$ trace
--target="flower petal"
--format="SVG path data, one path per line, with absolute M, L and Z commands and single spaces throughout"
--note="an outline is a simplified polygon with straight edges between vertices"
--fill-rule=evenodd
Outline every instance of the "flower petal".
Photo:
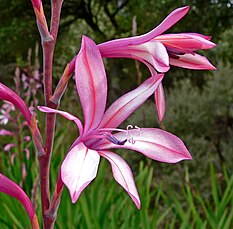
M 26 210 L 29 216 L 32 223 L 34 220 L 37 220 L 35 213 L 34 208 L 30 200 L 24 191 L 14 182 L 2 174 L 0 172 L 0 192 L 2 192 L 15 198 L 21 202 Z
M 69 120 L 74 121 L 76 124 L 79 130 L 81 136 L 83 132 L 83 127 L 81 122 L 78 118 L 67 112 L 59 110 L 56 110 L 48 107 L 42 106 L 37 106 L 37 107 L 41 112 L 50 113 L 54 113 L 59 114 L 68 119 Z
M 1 129 L 0 131 L 0 135 L 4 136 L 8 136 L 6 135 L 10 136 L 14 136 L 16 134 L 12 132 L 5 129 Z
M 85 188 L 96 176 L 99 163 L 100 157 L 97 151 L 92 150 L 88 148 L 81 142 L 70 150 L 63 162 L 61 168 L 61 178 L 62 180 L 69 190 L 71 198 L 73 203 L 75 203 L 79 197 L 81 193 Z
M 16 144 L 12 143 L 10 143 L 6 145 L 5 144 L 4 151 L 7 152 L 12 148 L 16 146 Z
M 176 59 L 170 58 L 170 64 L 176 66 L 190 69 L 205 70 L 216 70 L 216 68 L 210 63 L 206 57 L 199 55 L 195 53 L 194 54 L 190 54 L 180 55 L 179 58 L 180 59 Z
M 163 74 L 159 74 L 151 77 L 142 83 L 140 86 L 126 94 L 122 96 L 118 99 L 109 107 L 105 113 L 102 121 L 99 127 L 100 128 L 114 128 L 118 126 L 142 104 L 143 104 L 148 97 L 153 94 L 156 89 L 162 80 L 163 76 Z
M 160 122 L 162 121 L 165 113 L 166 105 L 165 96 L 163 86 L 161 82 L 157 89 L 154 93 L 155 100 L 156 104 L 157 111 L 158 113 L 158 117 Z
M 131 140 L 127 142 L 123 145 L 116 145 L 106 140 L 102 140 L 102 145 L 100 141 L 99 144 L 94 147 L 101 149 L 101 150 L 105 149 L 114 148 L 124 148 L 131 149 L 137 151 L 154 160 L 170 163 L 176 163 L 182 160 L 188 160 L 192 158 L 189 152 L 185 146 L 181 139 L 172 134 L 162 130 L 154 128 L 143 128 L 139 130 L 130 130 L 127 137 L 125 133 L 118 133 L 113 135 L 120 141 L 121 141 L 127 138 Z
M 0 99 L 5 100 L 12 103 L 13 104 L 19 109 L 24 116 L 29 125 L 30 125 L 30 120 L 31 122 L 32 115 L 24 101 L 22 100 L 20 96 L 16 94 L 16 93 L 6 86 L 1 83 L 0 84 Z
M 200 49 L 210 49 L 216 46 L 217 45 L 210 41 L 209 42 L 209 37 L 200 34 L 188 33 L 179 33 L 175 34 L 168 34 L 160 35 L 153 40 L 161 42 L 167 47 L 172 49 L 172 48 L 177 50 L 190 52 L 193 51 Z
M 149 41 L 162 33 L 167 30 L 175 24 L 183 17 L 186 15 L 189 9 L 189 5 L 184 7 L 178 8 L 170 13 L 158 26 L 149 32 L 143 35 L 133 37 L 118 39 L 106 42 L 98 45 L 98 47 L 103 57 L 108 57 L 108 53 L 110 53 L 112 48 L 122 47 L 132 45 L 136 45 L 144 43 Z
M 82 47 L 76 59 L 75 70 L 76 87 L 79 95 L 84 115 L 85 124 L 84 125 L 84 134 L 88 131 L 97 127 L 102 119 L 105 110 L 107 94 L 107 82 L 106 75 L 103 62 L 99 51 L 95 43 L 90 39 L 84 36 L 83 35 L 82 43 Z
M 136 59 L 140 60 L 140 59 L 144 60 L 150 64 L 159 72 L 167 72 L 169 69 L 169 57 L 167 51 L 165 47 L 161 42 L 152 41 L 146 43 L 135 46 L 131 46 L 125 51 L 123 53 L 127 52 L 131 54 L 133 56 L 137 57 Z
M 127 163 L 119 156 L 109 151 L 102 151 L 98 153 L 105 158 L 111 163 L 113 176 L 114 176 L 115 180 L 125 189 L 136 205 L 139 210 L 140 208 L 140 200 L 137 189 L 135 185 L 135 184 L 132 171 L 131 170 Z

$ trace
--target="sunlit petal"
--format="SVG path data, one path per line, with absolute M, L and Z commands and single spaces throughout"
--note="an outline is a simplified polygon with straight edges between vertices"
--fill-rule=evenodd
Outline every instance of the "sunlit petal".
M 137 151 L 154 160 L 170 163 L 176 163 L 182 160 L 188 160 L 192 158 L 189 152 L 181 139 L 172 134 L 162 130 L 154 128 L 143 128 L 139 130 L 133 130 L 128 133 L 128 138 L 130 135 L 131 140 L 120 146 L 112 143 L 108 141 L 104 140 L 94 147 L 101 149 L 120 148 L 124 148 L 131 149 Z M 127 137 L 125 133 L 118 133 L 113 136 L 122 141 Z
M 103 57 L 106 57 L 108 49 L 115 47 L 121 46 L 122 47 L 132 45 L 136 45 L 144 43 L 163 33 L 163 32 L 167 30 L 175 24 L 182 18 L 186 15 L 189 9 L 189 5 L 184 7 L 178 8 L 170 13 L 158 26 L 149 32 L 143 35 L 137 36 L 135 37 L 125 38 L 109 41 L 98 45 L 98 47 Z
M 43 106 L 37 106 L 37 107 L 41 112 L 50 113 L 54 113 L 59 114 L 68 119 L 69 120 L 74 121 L 79 129 L 80 133 L 81 136 L 83 132 L 83 127 L 81 121 L 76 117 L 69 113 L 64 111 L 58 110 Z
M 158 41 L 159 41 L 169 48 L 173 48 L 182 51 L 182 50 L 187 51 L 194 51 L 200 49 L 210 49 L 216 46 L 217 45 L 210 41 L 209 42 L 209 37 L 200 34 L 190 33 L 179 33 L 175 34 L 167 34 L 161 35 L 157 37 L 153 40 Z
M 116 181 L 125 189 L 136 205 L 139 210 L 140 207 L 140 199 L 138 194 L 137 189 L 135 185 L 133 174 L 130 168 L 126 162 L 119 156 L 118 155 L 106 150 L 104 151 L 99 152 L 100 155 L 104 157 L 111 163 L 113 175 Z
M 131 114 L 142 104 L 143 104 L 148 97 L 151 96 L 159 85 L 163 77 L 163 75 L 162 74 L 154 76 L 148 79 L 138 87 L 132 91 L 122 96 L 113 103 L 107 110 L 104 115 L 103 120 L 100 125 L 99 128 L 114 128 L 118 126 Z
M 80 99 L 84 115 L 85 122 L 84 125 L 84 133 L 98 126 L 103 117 L 104 112 L 106 104 L 107 92 L 107 84 L 106 75 L 101 55 L 95 43 L 90 39 L 84 36 L 83 35 L 82 43 L 82 47 L 77 57 L 75 65 L 75 73 L 76 85 Z
M 167 72 L 169 69 L 169 57 L 167 51 L 165 47 L 162 43 L 154 41 L 152 41 L 136 46 L 131 46 L 127 51 L 132 55 L 138 57 L 137 59 L 140 60 L 140 59 L 144 60 L 153 66 L 157 71 L 162 72 Z
M 88 149 L 83 143 L 79 143 L 79 144 L 73 147 L 64 160 L 61 167 L 61 176 L 62 180 L 69 190 L 72 201 L 74 203 L 77 201 L 81 193 L 85 188 L 96 176 L 100 158 L 99 154 L 94 150 Z

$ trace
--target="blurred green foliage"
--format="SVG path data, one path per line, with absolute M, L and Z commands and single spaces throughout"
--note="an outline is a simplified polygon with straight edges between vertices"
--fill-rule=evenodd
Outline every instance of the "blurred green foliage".
M 64 190 L 62 197 L 55 228 L 83 228 L 87 229 L 108 228 L 116 229 L 137 228 L 149 229 L 154 228 L 209 228 L 213 229 L 218 228 L 225 229 L 229 229 L 233 222 L 233 211 L 232 207 L 233 201 L 233 175 L 229 176 L 225 168 L 221 174 L 217 173 L 212 163 L 208 163 L 209 167 L 208 173 L 209 177 L 207 182 L 211 185 L 210 189 L 206 190 L 204 194 L 193 183 L 191 178 L 189 178 L 189 171 L 186 166 L 184 182 L 179 187 L 179 193 L 172 184 L 160 185 L 153 181 L 153 167 L 140 161 L 136 182 L 139 192 L 141 200 L 141 209 L 138 210 L 128 195 L 114 180 L 111 173 L 110 168 L 105 160 L 101 160 L 101 163 L 97 177 L 85 190 L 78 201 L 75 205 L 71 203 L 70 197 L 67 189 Z M 29 220 L 22 206 L 14 199 L 4 194 L 0 193 L 1 206 L 0 227 L 4 229 L 11 228 L 29 228 Z M 58 166 L 53 159 L 52 166 L 51 177 L 56 177 Z M 33 184 L 29 181 L 26 185 L 32 188 Z M 40 205 L 36 210 L 40 213 Z M 35 171 L 35 166 L 30 169 Z

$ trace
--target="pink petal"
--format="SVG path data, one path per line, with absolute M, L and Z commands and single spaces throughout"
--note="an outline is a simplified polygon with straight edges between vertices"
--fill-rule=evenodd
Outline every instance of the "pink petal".
M 69 120 L 74 121 L 76 124 L 79 130 L 81 136 L 83 132 L 83 127 L 81 122 L 78 118 L 67 112 L 53 109 L 48 107 L 42 106 L 37 106 L 37 107 L 41 112 L 50 113 L 56 113 L 61 115 Z
M 35 216 L 35 212 L 32 204 L 30 200 L 24 191 L 15 183 L 8 178 L 4 176 L 4 175 L 0 173 L 0 191 L 17 199 L 22 203 L 28 214 L 31 220 L 32 221 L 33 221 Z
M 5 129 L 1 129 L 0 131 L 0 135 L 4 136 L 8 136 L 6 135 L 10 136 L 14 136 L 16 134 L 12 132 Z
M 8 152 L 6 151 L 8 151 L 12 148 L 16 146 L 14 143 L 10 143 L 6 145 L 5 144 L 4 151 Z
M 166 49 L 162 43 L 151 41 L 153 42 L 149 42 L 135 46 L 130 46 L 128 50 L 124 51 L 129 53 L 133 56 L 134 56 L 138 57 L 136 59 L 140 60 L 140 59 L 144 60 L 150 64 L 159 72 L 167 72 L 169 69 L 169 57 Z
M 206 40 L 211 40 L 212 37 L 210 36 L 197 33 L 191 32 L 193 33 L 188 33 L 188 34 L 201 37 Z M 185 32 L 184 34 L 186 34 Z
M 23 137 L 23 140 L 27 142 L 28 142 L 32 139 L 31 138 L 30 136 L 27 136 Z
M 152 39 L 157 36 L 161 34 L 170 28 L 175 24 L 187 14 L 189 10 L 189 6 L 184 6 L 186 7 L 181 7 L 176 9 L 169 14 L 158 26 L 151 31 L 144 35 L 145 36 L 146 36 L 148 40 L 147 41 Z M 143 42 L 145 42 L 144 40 Z
M 205 38 L 207 37 L 200 34 L 188 33 L 178 33 L 176 34 L 167 34 L 161 35 L 155 38 L 154 40 L 161 42 L 167 47 L 172 48 L 174 48 L 181 51 L 183 50 L 186 51 L 194 51 L 200 49 L 210 49 L 216 46 L 217 45 L 207 39 Z
M 102 151 L 98 153 L 104 157 L 111 163 L 113 176 L 114 176 L 115 180 L 125 189 L 136 205 L 139 210 L 140 208 L 140 200 L 137 189 L 135 185 L 135 184 L 132 171 L 131 170 L 127 163 L 119 156 L 109 151 Z
M 20 96 L 16 94 L 16 93 L 6 86 L 1 83 L 0 84 L 0 99 L 5 100 L 15 105 L 21 112 L 24 116 L 27 122 L 30 123 L 32 115 L 24 101 L 20 98 Z
M 99 127 L 100 128 L 114 128 L 118 126 L 142 104 L 143 104 L 148 97 L 153 94 L 156 89 L 162 80 L 163 76 L 162 74 L 154 76 L 153 76 L 148 79 L 141 84 L 140 86 L 128 93 L 122 96 L 118 99 L 109 107 L 105 113 L 102 121 Z
M 206 57 L 199 55 L 195 53 L 196 54 L 189 54 L 181 55 L 180 54 L 179 59 L 176 59 L 170 58 L 170 64 L 176 66 L 190 69 L 205 70 L 216 70 L 216 68 L 210 63 Z
M 82 106 L 84 117 L 85 122 L 84 129 L 84 133 L 88 131 L 97 127 L 102 119 L 105 110 L 107 94 L 107 84 L 106 75 L 103 62 L 99 51 L 95 43 L 90 39 L 84 36 L 83 37 L 82 42 L 82 46 L 81 50 L 76 59 L 75 69 L 75 73 L 76 85 Z
M 137 151 L 154 160 L 169 163 L 176 163 L 182 160 L 188 160 L 192 158 L 189 152 L 185 146 L 181 139 L 172 134 L 162 130 L 154 128 L 143 128 L 139 130 L 133 130 L 128 133 L 128 137 L 131 136 L 131 143 L 128 141 L 123 145 L 120 146 L 109 142 L 106 140 L 102 140 L 102 144 L 100 143 L 94 147 L 103 150 L 103 149 L 116 148 L 124 148 L 131 149 Z M 114 134 L 114 137 L 121 141 L 125 140 L 127 136 L 125 133 L 119 132 L 121 133 Z
M 158 117 L 160 122 L 162 121 L 164 116 L 166 107 L 165 96 L 163 86 L 161 82 L 154 94 L 156 105 L 156 106 L 158 113 Z
M 136 45 L 144 43 L 149 41 L 162 33 L 167 30 L 175 24 L 183 17 L 186 15 L 189 9 L 189 5 L 184 7 L 178 8 L 170 13 L 158 26 L 149 32 L 143 35 L 134 37 L 119 39 L 106 42 L 98 45 L 98 47 L 103 57 L 108 57 L 108 53 L 110 53 L 111 48 L 116 47 L 114 48 L 121 47 L 132 45 Z
M 99 163 L 100 157 L 97 151 L 92 150 L 88 148 L 81 142 L 70 150 L 63 162 L 61 168 L 61 176 L 62 180 L 69 190 L 71 198 L 73 203 L 75 203 L 79 197 L 81 193 L 85 188 L 96 176 Z

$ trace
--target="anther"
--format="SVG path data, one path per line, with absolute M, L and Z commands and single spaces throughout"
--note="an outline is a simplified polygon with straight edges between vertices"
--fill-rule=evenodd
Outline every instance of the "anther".
M 118 140 L 117 138 L 110 134 L 105 133 L 102 135 L 105 135 L 107 140 L 113 143 L 113 144 L 120 145 L 124 145 L 127 141 L 127 139 L 126 139 L 122 141 Z

